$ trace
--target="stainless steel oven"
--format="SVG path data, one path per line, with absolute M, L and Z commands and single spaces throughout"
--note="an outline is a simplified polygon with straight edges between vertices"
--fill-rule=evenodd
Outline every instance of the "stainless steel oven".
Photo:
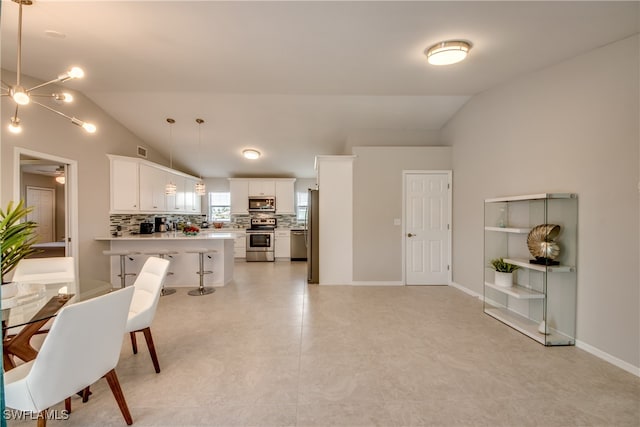
M 265 261 L 270 262 L 275 261 L 274 250 L 276 218 L 251 218 L 251 228 L 246 230 L 246 261 L 251 262 Z

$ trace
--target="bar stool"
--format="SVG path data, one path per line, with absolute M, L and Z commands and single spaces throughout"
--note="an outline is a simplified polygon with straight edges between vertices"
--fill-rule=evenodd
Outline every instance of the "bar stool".
M 199 254 L 199 270 L 197 273 L 200 277 L 199 284 L 199 288 L 189 291 L 187 295 L 194 296 L 200 296 L 210 294 L 216 291 L 213 287 L 204 287 L 204 274 L 213 274 L 213 271 L 204 271 L 204 258 L 205 254 L 210 260 L 212 258 L 210 254 L 217 253 L 217 250 L 204 248 L 194 248 L 196 249 L 187 250 L 186 253 L 195 253 Z
M 166 249 L 157 249 L 159 250 L 143 252 L 146 255 L 150 255 L 152 256 L 157 255 L 160 259 L 165 259 L 165 257 L 174 258 L 171 256 L 177 254 L 180 252 Z M 160 295 L 163 296 L 170 295 L 176 293 L 176 288 L 169 288 L 165 287 L 163 283 Z M 166 276 L 173 275 L 173 272 L 169 271 Z
M 107 250 L 103 251 L 103 255 L 114 256 L 120 256 L 120 274 L 117 276 L 121 278 L 121 288 L 126 288 L 126 276 L 135 276 L 137 273 L 126 273 L 126 268 L 125 257 L 129 257 L 129 260 L 133 261 L 132 255 L 137 255 L 141 253 L 136 251 L 122 250 Z

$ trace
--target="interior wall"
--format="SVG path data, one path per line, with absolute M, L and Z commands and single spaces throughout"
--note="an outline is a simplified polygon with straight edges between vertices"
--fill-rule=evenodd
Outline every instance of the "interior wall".
M 638 193 L 640 128 L 639 123 L 639 36 L 634 36 L 504 84 L 472 98 L 442 131 L 443 142 L 453 147 L 454 190 L 453 244 L 454 258 L 453 281 L 482 295 L 483 273 L 483 199 L 491 197 L 549 192 L 576 192 L 579 198 L 577 328 L 577 339 L 635 367 L 640 366 L 640 338 L 639 209 Z
M 78 243 L 79 277 L 109 280 L 109 259 L 102 254 L 108 244 L 104 242 L 96 242 L 93 238 L 109 233 L 109 163 L 106 153 L 136 157 L 137 145 L 147 145 L 107 114 L 81 93 L 64 88 L 74 95 L 74 103 L 59 107 L 67 114 L 94 123 L 98 128 L 97 132 L 91 135 L 57 115 L 35 105 L 20 108 L 20 117 L 23 129 L 21 134 L 11 134 L 6 127 L 14 110 L 6 97 L 2 98 L 0 146 L 1 174 L 0 197 L 3 207 L 13 198 L 14 178 L 14 148 L 19 147 L 78 161 L 78 208 L 79 228 Z M 163 164 L 169 164 L 160 154 L 148 147 L 148 160 Z M 15 74 L 2 69 L 2 80 L 9 82 L 15 81 Z M 23 75 L 24 86 L 31 87 L 40 82 Z
M 402 190 L 403 186 L 402 175 L 403 170 L 452 170 L 452 148 L 439 146 L 405 147 L 353 147 L 353 152 L 356 156 L 354 164 L 354 194 L 353 198 L 354 212 L 354 265 L 353 269 L 354 281 L 398 282 L 402 280 L 402 226 L 393 224 L 396 218 L 402 221 L 403 199 Z M 454 175 L 454 193 L 455 191 L 455 173 Z

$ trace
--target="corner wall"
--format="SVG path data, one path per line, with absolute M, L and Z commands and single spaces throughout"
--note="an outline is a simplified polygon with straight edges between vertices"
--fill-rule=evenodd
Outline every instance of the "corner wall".
M 640 128 L 639 55 L 640 37 L 636 35 L 507 83 L 472 98 L 442 131 L 443 142 L 453 147 L 454 191 L 453 282 L 482 295 L 483 249 L 483 200 L 490 197 L 549 192 L 576 192 L 579 196 L 577 340 L 592 351 L 605 353 L 621 366 L 640 372 L 640 347 L 639 200 L 638 196 Z
M 402 260 L 402 225 L 394 225 L 394 219 L 404 220 L 402 216 L 403 187 L 402 170 L 452 170 L 452 147 L 427 146 L 415 147 L 387 147 L 353 147 L 353 154 L 357 156 L 354 163 L 353 226 L 354 239 L 353 262 L 353 280 L 365 282 L 401 282 L 403 269 Z M 455 172 L 453 178 L 455 194 Z

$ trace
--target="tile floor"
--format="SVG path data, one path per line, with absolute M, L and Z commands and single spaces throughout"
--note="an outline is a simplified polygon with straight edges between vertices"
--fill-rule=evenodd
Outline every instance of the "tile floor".
M 136 426 L 556 426 L 640 426 L 640 379 L 574 347 L 546 348 L 482 313 L 482 302 L 451 287 L 362 287 L 306 285 L 306 263 L 237 263 L 234 282 L 206 297 L 189 297 L 183 287 L 176 294 L 162 298 L 152 329 L 163 372 L 156 375 L 143 343 L 137 356 L 133 354 L 126 338 L 117 371 Z M 104 379 L 92 386 L 93 395 L 86 405 L 74 398 L 72 415 L 68 421 L 49 421 L 48 426 L 125 426 L 124 422 Z M 34 425 L 35 421 L 23 422 L 9 421 L 8 426 Z

